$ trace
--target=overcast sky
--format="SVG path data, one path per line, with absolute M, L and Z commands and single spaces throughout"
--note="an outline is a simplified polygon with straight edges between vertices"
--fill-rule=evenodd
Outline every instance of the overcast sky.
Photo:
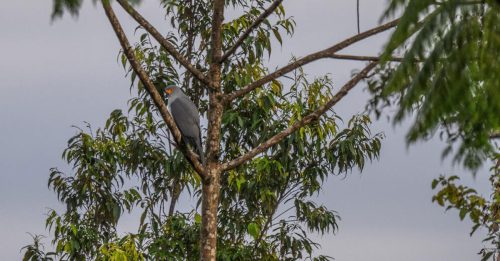
M 44 227 L 46 208 L 59 208 L 56 195 L 47 189 L 49 168 L 57 166 L 66 171 L 68 167 L 59 159 L 68 139 L 75 131 L 72 125 L 83 126 L 86 121 L 97 127 L 102 125 L 111 111 L 116 108 L 124 108 L 129 97 L 129 81 L 124 78 L 124 72 L 117 59 L 119 45 L 99 5 L 95 7 L 88 0 L 77 19 L 66 16 L 61 20 L 50 23 L 51 1 L 18 0 L 14 1 L 2 0 L 0 17 L 0 260 L 19 260 L 21 247 L 31 242 L 27 232 L 48 235 Z M 331 178 L 318 199 L 331 209 L 338 211 L 342 219 L 339 233 L 318 238 L 323 246 L 319 253 L 327 254 L 341 261 L 390 260 L 452 260 L 459 261 L 480 260 L 476 254 L 481 248 L 481 235 L 469 238 L 470 223 L 459 221 L 456 211 L 447 212 L 431 202 L 430 181 L 440 174 L 460 174 L 466 184 L 472 185 L 487 194 L 487 171 L 480 172 L 475 180 L 466 171 L 452 167 L 449 161 L 441 161 L 440 156 L 443 145 L 438 139 L 407 148 L 403 137 L 409 122 L 395 128 L 386 119 L 373 123 L 373 132 L 383 131 L 387 136 L 382 145 L 381 159 L 366 167 L 361 175 L 356 169 L 345 178 Z M 284 4 L 288 14 L 294 16 L 297 24 L 295 37 L 287 41 L 281 49 L 276 45 L 270 64 L 274 66 L 285 63 L 294 55 L 300 57 L 310 52 L 320 50 L 356 33 L 355 0 L 286 0 Z M 312 76 L 330 73 L 338 87 L 349 78 L 351 70 L 363 67 L 364 63 L 324 60 L 304 68 Z M 361 84 L 334 109 L 346 118 L 362 110 L 368 97 Z M 361 0 L 361 29 L 367 29 L 376 26 L 386 0 Z M 379 52 L 389 34 L 384 34 L 348 49 L 343 53 L 375 55 Z M 158 1 L 149 0 L 141 6 L 141 12 L 164 32 L 170 28 L 163 20 Z M 131 34 L 136 25 L 120 12 L 124 26 Z M 136 232 L 125 220 L 122 229 Z

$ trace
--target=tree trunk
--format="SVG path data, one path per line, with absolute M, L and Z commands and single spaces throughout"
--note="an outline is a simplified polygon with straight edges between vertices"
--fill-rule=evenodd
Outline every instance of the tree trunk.
M 220 97 L 222 92 L 221 87 L 221 67 L 222 45 L 222 23 L 224 19 L 224 0 L 213 0 L 212 38 L 211 49 L 212 54 L 209 74 L 211 85 L 209 92 L 208 129 L 207 142 L 207 149 L 205 170 L 205 176 L 202 187 L 202 219 L 200 245 L 200 260 L 205 261 L 216 261 L 217 234 L 217 221 L 218 207 L 220 192 L 220 177 L 221 169 L 219 164 L 221 123 L 223 112 L 223 108 Z
M 214 168 L 210 168 L 211 172 L 210 177 L 203 182 L 202 187 L 202 220 L 201 229 L 200 252 L 200 260 L 207 261 L 216 261 L 217 232 L 217 216 L 220 191 L 220 172 Z

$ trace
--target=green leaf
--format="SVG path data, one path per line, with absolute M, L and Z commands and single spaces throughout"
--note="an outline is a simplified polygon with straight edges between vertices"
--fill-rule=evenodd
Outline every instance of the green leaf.
M 248 224 L 247 230 L 250 235 L 255 239 L 257 239 L 259 237 L 260 229 L 259 225 L 255 223 L 251 222 L 253 223 Z
M 482 261 L 486 261 L 495 253 L 493 252 L 489 252 L 485 254 L 484 255 L 481 260 Z

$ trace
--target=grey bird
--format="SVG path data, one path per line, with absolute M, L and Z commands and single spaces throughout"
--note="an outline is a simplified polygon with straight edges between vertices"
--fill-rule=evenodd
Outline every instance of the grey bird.
M 204 163 L 204 158 L 201 138 L 200 119 L 200 114 L 194 103 L 191 101 L 189 97 L 184 94 L 180 88 L 174 85 L 169 85 L 163 88 L 163 92 L 168 101 L 168 108 L 177 126 L 181 133 L 184 143 L 192 147 L 198 155 L 203 165 Z

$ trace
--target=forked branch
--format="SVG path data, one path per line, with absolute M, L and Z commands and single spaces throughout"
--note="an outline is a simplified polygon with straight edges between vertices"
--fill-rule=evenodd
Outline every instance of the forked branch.
M 250 160 L 258 154 L 263 152 L 272 146 L 278 143 L 286 137 L 302 127 L 316 120 L 325 113 L 338 102 L 349 93 L 349 91 L 368 75 L 368 73 L 379 63 L 374 61 L 369 64 L 361 71 L 349 81 L 326 103 L 313 112 L 304 117 L 299 121 L 288 127 L 288 128 L 277 134 L 245 154 L 229 162 L 222 164 L 222 169 L 226 171 L 232 169 L 233 169 Z
M 130 16 L 150 34 L 154 37 L 163 48 L 170 54 L 184 67 L 199 80 L 210 87 L 212 87 L 210 82 L 206 76 L 200 71 L 192 65 L 188 59 L 179 52 L 177 51 L 175 46 L 174 46 L 154 27 L 140 14 L 125 0 L 116 0 Z
M 374 35 L 378 34 L 394 27 L 399 23 L 399 19 L 397 19 L 392 21 L 346 39 L 326 49 L 306 56 L 287 65 L 242 88 L 229 94 L 225 97 L 225 101 L 229 102 L 248 93 L 261 86 L 298 68 L 309 63 L 320 59 L 333 57 L 337 52 L 355 43 Z
M 254 30 L 272 13 L 276 10 L 276 8 L 284 1 L 282 0 L 276 0 L 250 25 L 250 27 L 245 30 L 243 34 L 239 37 L 233 46 L 228 50 L 226 52 L 221 58 L 221 62 L 223 62 L 237 50 L 240 45 L 244 42 L 251 33 Z
M 136 58 L 133 50 L 124 32 L 122 27 L 113 10 L 109 2 L 110 1 L 102 0 L 102 5 L 113 29 L 117 36 L 123 50 L 134 71 L 138 76 L 142 83 L 146 88 L 158 109 L 163 119 L 166 123 L 174 137 L 177 144 L 182 144 L 181 134 L 168 110 L 166 105 L 153 83 Z M 203 180 L 206 176 L 202 165 L 199 161 L 197 155 L 185 146 L 179 146 L 195 170 Z

